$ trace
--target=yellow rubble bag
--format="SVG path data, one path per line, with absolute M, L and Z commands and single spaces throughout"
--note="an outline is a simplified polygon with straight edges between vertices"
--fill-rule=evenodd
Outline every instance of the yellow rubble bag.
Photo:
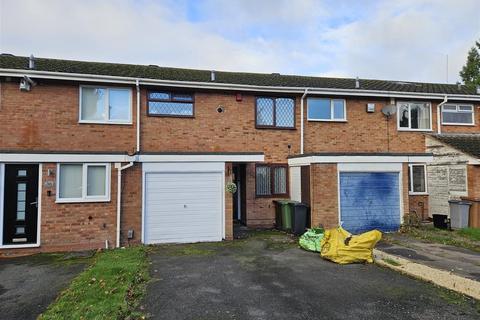
M 352 235 L 341 227 L 338 228 L 326 230 L 323 238 L 321 242 L 321 256 L 324 258 L 340 264 L 359 263 L 368 262 L 373 264 L 373 249 L 382 236 L 381 232 L 377 230 L 373 230 L 359 235 Z

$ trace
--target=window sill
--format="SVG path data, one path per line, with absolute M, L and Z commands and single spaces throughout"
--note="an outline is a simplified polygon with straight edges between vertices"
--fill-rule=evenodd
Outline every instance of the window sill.
M 110 125 L 131 125 L 133 124 L 132 121 L 127 122 L 113 121 L 93 121 L 83 120 L 79 120 L 78 124 L 91 124 Z
M 279 130 L 296 130 L 296 127 L 280 127 L 264 126 L 257 126 L 254 128 L 258 129 L 262 129 Z
M 28 248 L 33 248 L 40 247 L 40 244 L 38 243 L 33 243 L 29 244 L 14 244 L 8 245 L 10 244 L 4 244 L 0 245 L 0 250 L 5 249 L 11 249 Z
M 442 123 L 442 125 L 449 126 L 470 126 L 474 127 L 475 126 L 474 122 L 472 125 L 472 123 L 468 124 L 456 123 Z
M 70 203 L 95 203 L 95 202 L 99 203 L 103 203 L 110 202 L 110 198 L 103 198 L 99 199 L 58 199 L 54 202 L 59 204 Z
M 422 196 L 429 195 L 428 192 L 409 192 L 409 195 L 414 196 Z
M 433 132 L 433 130 L 431 129 L 407 129 L 397 128 L 397 131 L 402 132 Z
M 274 195 L 257 195 L 254 197 L 259 198 L 265 198 L 278 199 L 282 199 L 289 198 L 289 195 L 287 194 L 279 195 L 281 194 L 278 194 Z
M 349 122 L 345 119 L 340 119 L 338 120 L 334 119 L 328 120 L 330 119 L 307 119 L 308 122 L 331 122 L 346 123 Z
M 196 117 L 193 115 L 176 115 L 158 114 L 154 114 L 148 113 L 147 116 L 150 117 L 156 117 L 173 118 L 188 118 L 192 119 Z

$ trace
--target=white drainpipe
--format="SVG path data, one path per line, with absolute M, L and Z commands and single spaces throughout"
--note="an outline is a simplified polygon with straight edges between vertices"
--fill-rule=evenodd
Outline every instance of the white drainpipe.
M 304 100 L 307 94 L 309 89 L 307 88 L 306 88 L 301 98 L 301 116 L 300 133 L 301 137 L 300 146 L 300 154 L 303 154 L 304 152 Z
M 117 174 L 118 172 L 117 179 L 117 219 L 116 238 L 116 248 L 120 247 L 120 240 L 121 218 L 121 183 L 122 171 L 132 166 L 133 166 L 134 162 L 132 161 L 126 165 L 122 167 L 120 163 L 116 164 L 115 166 L 117 169 Z
M 136 118 L 137 116 L 136 131 L 137 129 L 136 136 L 136 152 L 139 153 L 140 151 L 140 88 L 139 79 L 136 79 L 136 105 L 137 113 Z
M 445 95 L 444 100 L 440 103 L 437 106 L 437 133 L 440 134 L 441 134 L 441 107 L 448 101 L 448 97 L 449 96 Z

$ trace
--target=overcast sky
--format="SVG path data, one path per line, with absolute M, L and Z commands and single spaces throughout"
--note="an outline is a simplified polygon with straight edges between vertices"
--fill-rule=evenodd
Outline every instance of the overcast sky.
M 458 73 L 466 58 L 467 52 L 480 37 L 480 0 L 397 0 L 393 1 L 355 0 L 318 1 L 314 0 L 156 0 L 111 0 L 0 0 L 0 51 L 19 55 L 86 60 L 237 71 L 272 72 L 292 74 L 390 79 L 417 81 L 446 82 L 446 54 L 449 58 L 449 82 L 453 83 L 459 79 Z

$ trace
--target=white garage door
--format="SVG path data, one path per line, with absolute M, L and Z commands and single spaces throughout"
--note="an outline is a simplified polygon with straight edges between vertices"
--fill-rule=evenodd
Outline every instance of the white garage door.
M 222 241 L 223 189 L 223 175 L 218 172 L 164 172 L 160 173 L 146 172 L 145 177 L 145 219 L 144 223 L 145 231 L 144 239 L 146 244 L 180 242 Z

